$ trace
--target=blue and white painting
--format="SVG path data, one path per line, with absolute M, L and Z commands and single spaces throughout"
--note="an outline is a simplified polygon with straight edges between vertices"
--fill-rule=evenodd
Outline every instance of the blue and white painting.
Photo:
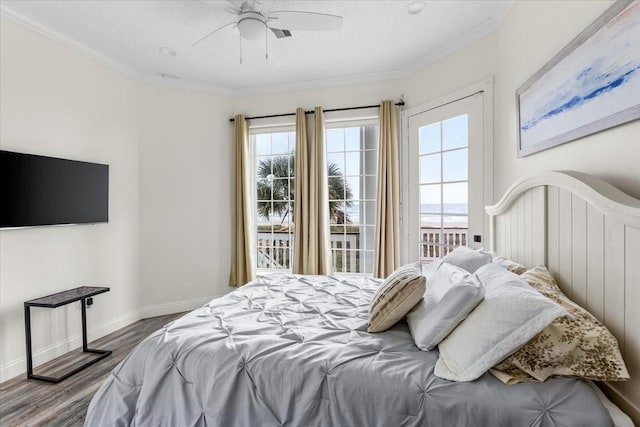
M 640 109 L 640 1 L 636 0 L 626 7 L 526 89 L 519 91 L 520 137 L 520 154 L 527 154 L 578 138 L 638 117 L 627 112 Z

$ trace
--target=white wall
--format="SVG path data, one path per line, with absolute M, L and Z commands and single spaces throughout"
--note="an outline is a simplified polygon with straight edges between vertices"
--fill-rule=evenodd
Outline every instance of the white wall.
M 138 155 L 137 134 L 138 130 L 137 87 L 134 81 L 27 28 L 3 17 L 0 23 L 0 145 L 2 149 L 110 164 L 110 221 L 104 224 L 0 230 L 0 369 L 1 379 L 26 370 L 23 311 L 23 301 L 80 285 L 99 285 L 111 287 L 111 292 L 95 297 L 95 304 L 88 314 L 88 323 L 99 335 L 133 321 L 131 315 L 139 305 L 138 295 L 139 261 Z M 80 310 L 75 304 L 53 310 L 34 308 L 32 317 L 34 350 L 40 354 L 36 361 L 49 359 L 80 344 Z
M 140 179 L 141 213 L 141 284 L 142 298 L 147 305 L 201 299 L 201 303 L 230 290 L 228 286 L 230 259 L 231 229 L 232 126 L 227 119 L 233 114 L 229 100 L 208 94 L 179 90 L 151 84 L 140 84 Z
M 228 291 L 230 231 L 231 225 L 231 126 L 227 119 L 232 113 L 230 100 L 209 94 L 154 85 L 126 76 L 12 20 L 2 17 L 0 23 L 0 148 L 8 150 L 104 163 L 110 165 L 110 219 L 106 224 L 0 230 L 0 381 L 26 371 L 25 357 L 23 301 L 81 285 L 108 285 L 112 291 L 96 297 L 95 304 L 88 312 L 89 339 L 95 338 L 145 317 L 193 309 L 215 296 Z M 37 365 L 80 346 L 80 310 L 75 304 L 54 310 L 32 309 L 34 361 Z
M 610 1 L 516 1 L 498 33 L 498 57 L 499 65 L 496 77 L 495 130 L 494 153 L 494 197 L 499 197 L 513 181 L 522 175 L 544 170 L 576 170 L 592 174 L 604 179 L 635 197 L 640 199 L 640 121 L 633 122 L 519 159 L 516 153 L 517 134 L 515 100 L 515 90 L 530 77 L 613 3 Z

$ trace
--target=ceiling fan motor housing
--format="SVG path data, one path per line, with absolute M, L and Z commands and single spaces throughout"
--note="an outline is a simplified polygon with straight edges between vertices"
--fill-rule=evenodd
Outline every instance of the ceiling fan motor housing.
M 257 40 L 264 36 L 267 25 L 267 20 L 265 16 L 258 12 L 252 11 L 246 11 L 241 14 L 238 23 L 238 29 L 242 37 L 248 40 Z

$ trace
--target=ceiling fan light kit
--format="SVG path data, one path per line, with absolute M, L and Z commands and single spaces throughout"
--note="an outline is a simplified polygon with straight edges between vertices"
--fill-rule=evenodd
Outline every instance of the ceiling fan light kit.
M 242 13 L 238 22 L 238 29 L 241 36 L 246 39 L 255 41 L 263 36 L 267 25 L 265 17 L 258 12 L 252 11 L 248 11 Z

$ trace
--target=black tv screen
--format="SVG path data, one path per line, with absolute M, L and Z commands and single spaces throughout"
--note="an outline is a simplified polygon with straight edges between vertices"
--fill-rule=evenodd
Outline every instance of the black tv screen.
M 109 165 L 34 155 L 0 150 L 0 228 L 108 222 L 109 200 Z

